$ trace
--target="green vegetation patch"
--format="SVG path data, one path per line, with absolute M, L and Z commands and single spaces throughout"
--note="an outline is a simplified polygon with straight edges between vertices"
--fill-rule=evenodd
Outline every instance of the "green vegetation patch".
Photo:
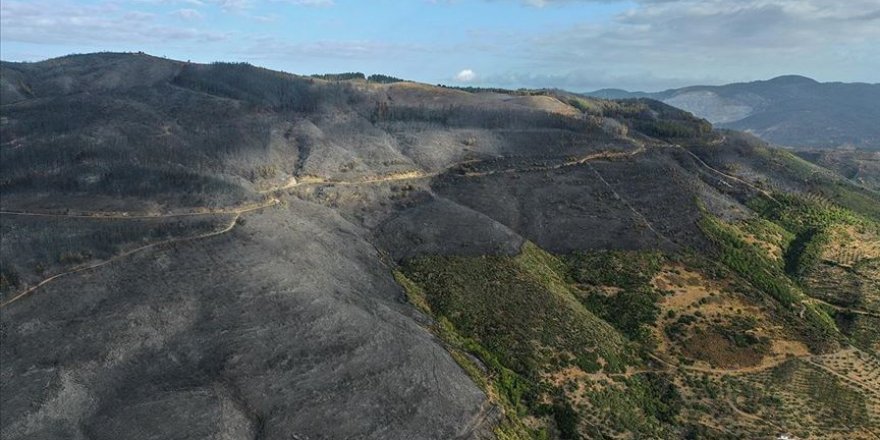
M 647 285 L 659 271 L 664 261 L 663 255 L 657 252 L 619 251 L 599 251 L 597 252 L 577 252 L 566 258 L 566 263 L 571 267 L 570 272 L 573 279 L 580 284 L 603 285 L 624 288 L 637 288 Z
M 609 430 L 624 434 L 628 432 L 644 433 L 647 438 L 676 438 L 675 431 L 672 426 L 677 425 L 677 418 L 685 403 L 671 377 L 663 374 L 648 373 L 643 375 L 626 378 L 618 384 L 593 392 L 591 398 L 593 406 L 591 410 L 598 413 L 592 427 L 587 428 L 591 438 L 606 438 Z
M 582 306 L 572 293 L 564 277 L 565 264 L 531 244 L 526 244 L 521 254 L 513 258 L 500 256 L 468 257 L 422 257 L 409 262 L 403 267 L 404 274 L 424 291 L 426 300 L 435 316 L 447 318 L 462 333 L 472 337 L 500 360 L 502 364 L 533 380 L 544 372 L 568 365 L 575 365 L 594 371 L 596 356 L 601 357 L 607 371 L 622 371 L 630 358 L 626 340 L 613 328 Z
M 679 415 L 685 404 L 672 377 L 649 372 L 633 375 L 623 373 L 629 368 L 646 368 L 635 358 L 635 346 L 621 333 L 644 339 L 642 331 L 656 319 L 658 294 L 649 285 L 666 260 L 661 254 L 649 252 L 595 252 L 556 257 L 527 242 L 519 255 L 468 257 L 442 256 L 419 257 L 404 264 L 394 276 L 405 289 L 410 303 L 436 319 L 432 329 L 444 341 L 451 354 L 491 399 L 505 410 L 505 417 L 495 434 L 500 438 L 601 438 L 635 432 L 648 438 L 675 438 L 680 434 Z M 600 299 L 599 288 L 612 287 L 615 294 Z
M 705 235 L 718 247 L 720 261 L 760 290 L 771 295 L 775 299 L 784 305 L 791 306 L 803 299 L 803 295 L 780 267 L 761 249 L 756 245 L 746 241 L 742 232 L 734 225 L 728 224 L 706 213 L 699 224 Z
M 598 316 L 611 324 L 629 338 L 650 347 L 655 345 L 649 326 L 655 323 L 659 312 L 657 303 L 661 295 L 650 284 L 665 260 L 661 253 L 655 252 L 617 251 L 600 251 L 596 252 L 577 252 L 565 258 L 570 276 L 577 284 L 578 297 L 586 307 Z
M 583 304 L 598 316 L 611 324 L 625 335 L 633 340 L 652 347 L 656 344 L 650 331 L 649 326 L 655 323 L 659 313 L 657 302 L 661 296 L 654 290 L 646 288 L 624 290 L 612 295 L 605 295 L 601 293 L 586 294 L 581 296 Z
M 807 297 L 800 288 L 777 262 L 773 261 L 759 245 L 747 242 L 745 235 L 736 225 L 726 223 L 705 212 L 700 224 L 704 234 L 716 245 L 718 260 L 757 289 L 784 306 L 783 313 L 794 326 L 800 330 L 809 346 L 815 349 L 820 349 L 834 343 L 840 335 L 833 320 L 825 311 L 813 304 L 805 301 Z
M 880 222 L 880 196 L 876 193 L 831 175 L 826 170 L 811 163 L 783 149 L 762 147 L 758 147 L 753 150 L 757 155 L 765 157 L 772 168 L 801 180 L 806 187 L 811 188 L 812 198 L 827 201 L 833 201 L 836 205 L 852 212 Z
M 368 82 L 372 82 L 386 84 L 402 82 L 405 82 L 406 80 L 399 78 L 387 75 L 381 74 L 374 74 L 367 77 Z
M 338 81 L 361 80 L 365 80 L 366 78 L 365 74 L 360 72 L 345 72 L 341 73 L 336 73 L 316 74 L 310 75 L 315 78 L 331 81 Z
M 775 223 L 794 235 L 785 253 L 785 269 L 787 273 L 799 279 L 815 268 L 819 262 L 823 248 L 829 243 L 829 232 L 832 227 L 839 225 L 855 225 L 876 229 L 879 225 L 874 221 L 849 209 L 838 206 L 822 196 L 814 195 L 805 197 L 793 195 L 776 194 L 773 200 L 766 198 L 755 198 L 749 202 L 749 206 L 764 218 Z
M 695 117 L 691 114 L 659 102 L 647 99 L 630 99 L 613 101 L 603 110 L 603 116 L 609 117 L 622 121 L 628 126 L 648 136 L 666 140 L 686 140 L 698 143 L 714 136 L 710 122 Z

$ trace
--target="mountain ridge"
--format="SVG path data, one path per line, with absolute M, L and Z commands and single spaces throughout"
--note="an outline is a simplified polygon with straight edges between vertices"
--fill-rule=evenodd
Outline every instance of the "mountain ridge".
M 866 83 L 819 82 L 807 77 L 798 75 L 783 75 L 772 79 L 713 86 L 691 86 L 652 93 L 605 89 L 585 94 L 589 96 L 620 99 L 633 98 L 653 98 L 691 112 L 720 126 L 750 132 L 770 142 L 794 148 L 832 148 L 848 146 L 871 151 L 880 150 L 880 132 L 872 122 L 880 116 L 871 104 L 880 98 L 880 83 Z

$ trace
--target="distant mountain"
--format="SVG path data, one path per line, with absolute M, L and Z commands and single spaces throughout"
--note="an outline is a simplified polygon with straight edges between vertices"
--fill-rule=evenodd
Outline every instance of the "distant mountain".
M 694 86 L 653 93 L 633 92 L 617 89 L 602 89 L 586 95 L 607 99 L 652 98 L 693 113 L 721 127 L 747 131 L 773 143 L 800 148 L 833 148 L 845 145 L 867 150 L 880 150 L 880 105 L 880 84 L 854 83 L 821 83 L 803 76 L 789 75 L 768 80 L 715 86 Z

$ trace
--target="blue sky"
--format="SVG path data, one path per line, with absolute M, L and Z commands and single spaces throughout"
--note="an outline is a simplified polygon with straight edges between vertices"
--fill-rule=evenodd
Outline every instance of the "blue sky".
M 7 61 L 34 61 L 66 54 L 100 51 L 143 51 L 160 56 L 191 61 L 245 61 L 262 66 L 302 74 L 347 71 L 388 74 L 424 82 L 509 87 L 557 87 L 580 91 L 609 87 L 652 90 L 696 84 L 712 84 L 768 78 L 784 74 L 802 74 L 824 81 L 880 82 L 880 0 L 505 0 L 0 0 L 0 56 Z

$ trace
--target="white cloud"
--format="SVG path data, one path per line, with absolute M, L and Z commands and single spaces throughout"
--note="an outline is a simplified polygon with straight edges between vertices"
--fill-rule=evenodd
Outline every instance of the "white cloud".
M 179 4 L 193 6 L 197 7 L 204 6 L 205 2 L 201 0 L 129 0 L 133 3 L 138 3 L 158 5 L 175 5 Z
M 252 41 L 252 45 L 244 49 L 241 53 L 262 59 L 267 59 L 281 57 L 300 57 L 334 59 L 350 61 L 357 60 L 402 57 L 408 54 L 427 53 L 430 49 L 420 45 L 392 43 L 369 40 L 325 40 L 305 42 L 292 42 L 288 40 L 271 37 L 258 37 Z
M 263 15 L 257 15 L 251 14 L 247 15 L 248 18 L 254 21 L 262 23 L 271 23 L 279 21 L 280 16 L 273 13 Z
M 484 75 L 480 82 L 491 85 L 505 69 L 511 82 L 538 82 L 546 86 L 556 85 L 580 90 L 608 86 L 654 90 L 667 87 L 677 87 L 684 83 L 741 81 L 794 73 L 817 77 L 822 80 L 870 80 L 880 66 L 880 45 L 880 4 L 875 0 L 853 0 L 843 3 L 829 0 L 638 0 L 634 5 L 608 20 L 590 22 L 515 38 L 499 37 L 491 41 L 506 42 L 486 50 L 486 55 L 505 60 L 498 70 Z M 546 5 L 572 3 L 577 0 L 545 0 Z
M 477 76 L 473 70 L 469 69 L 463 69 L 455 76 L 455 80 L 461 82 L 471 82 L 475 80 Z
M 180 9 L 173 12 L 171 14 L 177 17 L 187 20 L 197 20 L 203 18 L 203 15 L 198 11 L 194 9 L 186 8 L 184 9 Z
M 335 4 L 334 0 L 273 0 L 298 6 L 317 7 L 325 7 L 334 6 Z
M 240 11 L 249 8 L 253 6 L 253 0 L 209 0 L 218 6 L 225 11 Z
M 163 22 L 154 14 L 120 9 L 111 4 L 102 4 L 91 6 L 75 6 L 67 3 L 61 4 L 43 0 L 34 2 L 6 1 L 0 3 L 0 40 L 42 44 L 135 44 L 221 41 L 228 37 L 227 33 L 169 25 Z

